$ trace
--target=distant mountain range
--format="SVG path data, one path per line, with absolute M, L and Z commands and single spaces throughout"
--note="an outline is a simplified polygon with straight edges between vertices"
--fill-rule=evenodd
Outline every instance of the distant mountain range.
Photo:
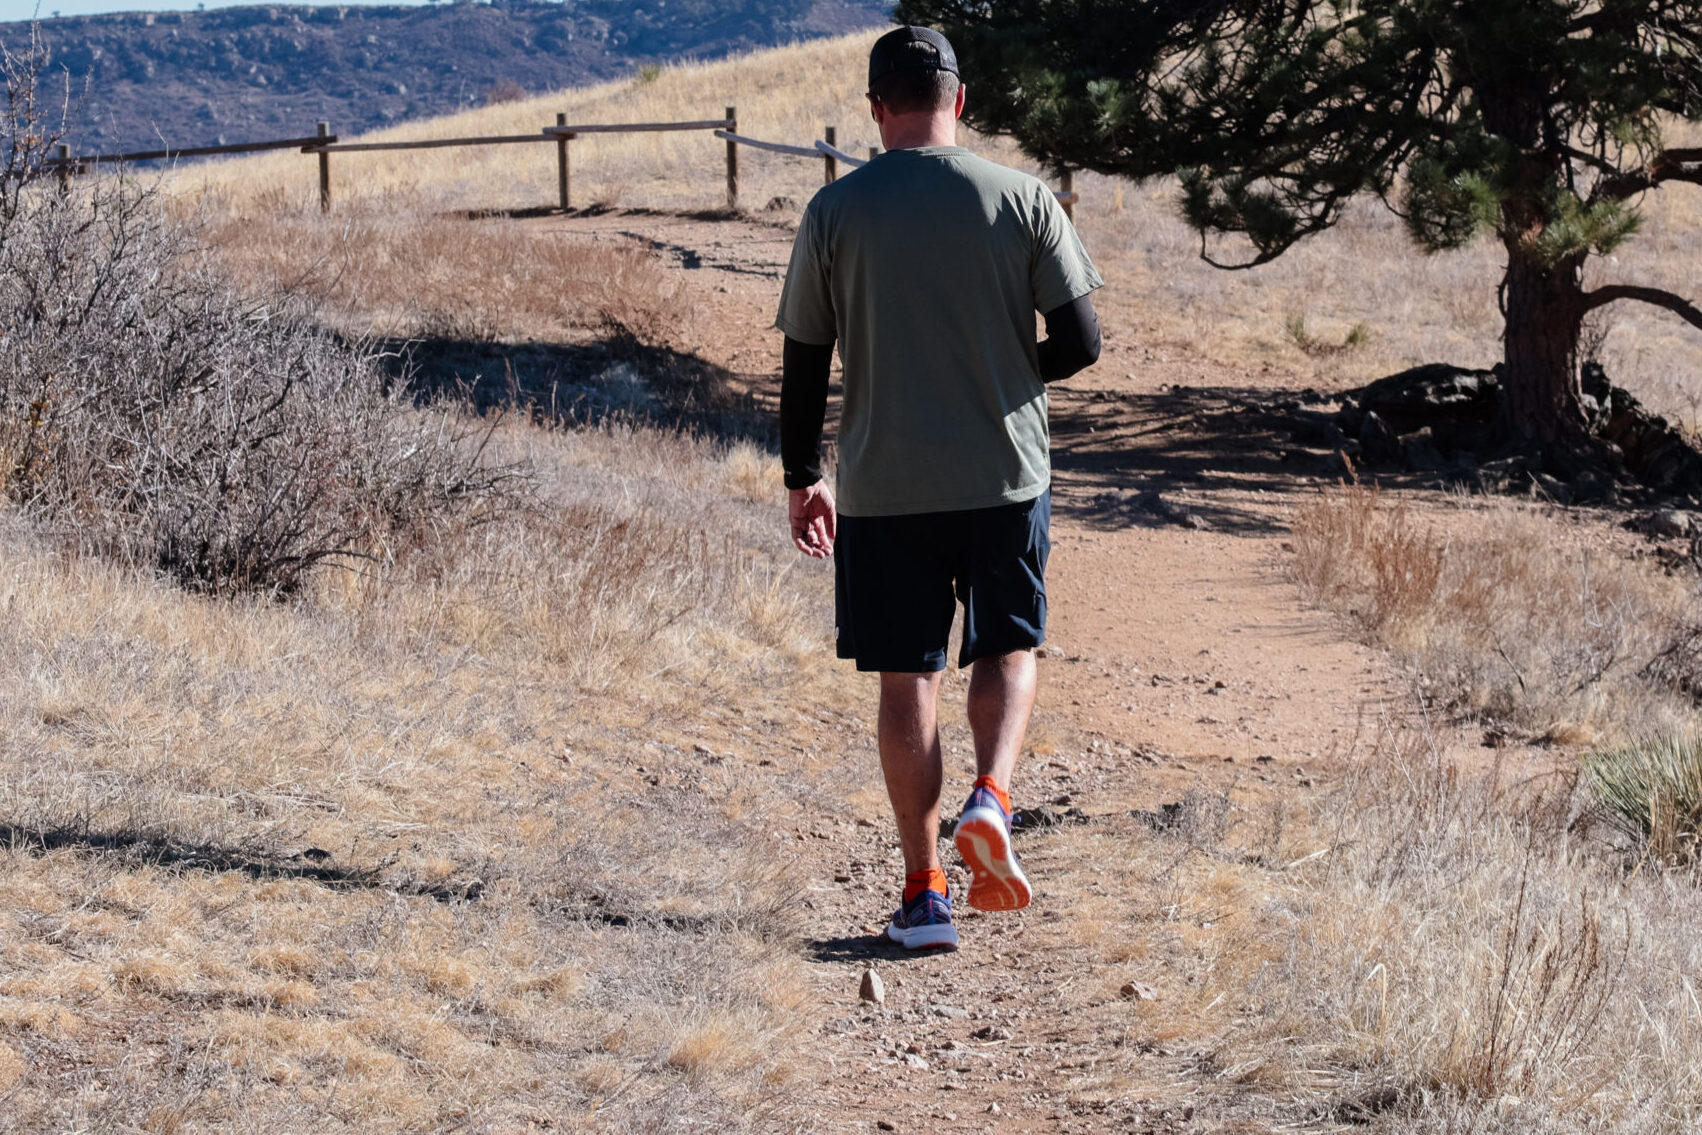
M 647 64 L 697 59 L 876 26 L 887 20 L 891 0 L 500 0 L 489 4 L 462 1 L 422 7 L 280 6 L 42 19 L 40 26 L 56 72 L 70 74 L 76 104 L 70 140 L 77 152 L 217 144 L 308 135 L 320 119 L 344 136 L 411 119 L 430 117 L 485 103 L 618 77 Z M 29 23 L 0 24 L 0 42 L 15 51 L 28 41 Z

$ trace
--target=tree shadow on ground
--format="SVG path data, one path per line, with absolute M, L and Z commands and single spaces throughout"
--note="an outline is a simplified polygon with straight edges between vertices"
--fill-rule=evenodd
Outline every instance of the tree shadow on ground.
M 1359 475 L 1337 452 L 1327 426 L 1336 409 L 1333 397 L 1309 390 L 1298 393 L 1237 386 L 1165 386 L 1153 392 L 1122 393 L 1106 390 L 1072 390 L 1066 386 L 1052 388 L 1053 467 L 1071 490 L 1055 497 L 1054 510 L 1092 528 L 1185 527 L 1247 535 L 1272 535 L 1284 529 L 1268 509 L 1245 508 L 1230 498 L 1255 493 L 1291 496 Z M 1376 480 L 1391 487 L 1414 488 L 1470 483 L 1471 474 L 1463 469 L 1416 473 L 1377 474 Z
M 101 831 L 84 828 L 46 828 L 0 823 L 0 845 L 33 853 L 62 850 L 109 855 L 129 864 L 159 866 L 176 870 L 242 874 L 256 881 L 296 879 L 317 883 L 333 890 L 383 890 L 445 902 L 476 899 L 483 885 L 478 882 L 429 886 L 384 880 L 376 868 L 336 865 L 330 853 L 313 847 L 292 855 L 262 850 L 185 842 L 165 836 L 126 829 Z
M 517 412 L 542 423 L 575 426 L 622 420 L 697 433 L 725 441 L 745 440 L 773 450 L 778 444 L 776 424 L 748 391 L 738 389 L 737 375 L 696 356 L 619 337 L 583 343 L 520 342 L 508 343 L 473 337 L 440 336 L 380 341 L 376 343 L 393 378 L 405 378 L 421 401 L 445 396 L 466 399 L 477 412 Z

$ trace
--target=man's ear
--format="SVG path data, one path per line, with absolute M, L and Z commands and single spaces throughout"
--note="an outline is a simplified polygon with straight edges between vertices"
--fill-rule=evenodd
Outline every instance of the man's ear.
M 883 117 L 884 107 L 880 100 L 872 95 L 867 96 L 869 104 L 871 118 L 878 125 L 882 123 Z
M 961 81 L 955 97 L 954 113 L 954 117 L 961 118 L 965 103 L 966 87 Z

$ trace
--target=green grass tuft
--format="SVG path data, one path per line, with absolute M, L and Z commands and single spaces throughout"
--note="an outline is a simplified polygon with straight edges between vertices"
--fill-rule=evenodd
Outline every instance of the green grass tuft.
M 1702 827 L 1702 738 L 1692 735 L 1672 735 L 1647 738 L 1585 758 L 1586 782 L 1606 821 L 1648 849 L 1648 855 L 1668 864 L 1690 863 L 1696 860 L 1698 832 Z

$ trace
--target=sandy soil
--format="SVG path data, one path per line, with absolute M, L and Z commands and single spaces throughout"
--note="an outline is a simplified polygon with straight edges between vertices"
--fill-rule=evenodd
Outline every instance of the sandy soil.
M 1088 823 L 1022 834 L 1018 844 L 1038 892 L 1033 907 L 1016 915 L 962 915 L 962 949 L 954 955 L 911 957 L 877 938 L 896 899 L 899 863 L 873 750 L 874 682 L 845 668 L 845 705 L 817 714 L 775 710 L 762 724 L 727 722 L 694 740 L 737 759 L 767 762 L 776 777 L 806 775 L 839 787 L 841 814 L 801 816 L 794 830 L 774 833 L 810 912 L 803 948 L 813 964 L 821 1022 L 806 1057 L 817 1070 L 788 1112 L 792 1121 L 828 1129 L 1229 1131 L 1312 1130 L 1305 1108 L 1252 1087 L 1225 1091 L 1212 1047 L 1154 1015 L 1172 989 L 1189 983 L 1195 942 L 1166 950 L 1157 931 L 1177 906 L 1100 886 L 1119 839 L 1144 831 L 1133 810 L 1155 811 L 1189 791 L 1228 792 L 1244 806 L 1323 789 L 1378 720 L 1402 716 L 1408 704 L 1399 675 L 1327 614 L 1306 608 L 1284 572 L 1286 519 L 1296 501 L 1330 479 L 1313 464 L 1294 464 L 1265 415 L 1299 385 L 1280 373 L 1232 374 L 1145 346 L 1131 337 L 1133 299 L 1117 294 L 1117 259 L 1101 257 L 1106 352 L 1099 365 L 1054 391 L 1055 553 L 1049 575 L 1052 612 L 1031 746 L 1014 783 L 1017 807 L 1079 808 Z M 709 317 L 699 319 L 703 358 L 738 374 L 755 400 L 777 397 L 780 337 L 770 327 L 793 231 L 788 219 L 710 220 L 659 214 L 611 213 L 536 221 L 592 241 L 640 241 L 691 272 Z M 971 778 L 961 704 L 966 682 L 955 673 L 947 684 L 948 806 L 966 792 Z M 871 966 L 885 979 L 884 1005 L 859 1000 L 859 978 Z M 1107 965 L 1106 937 L 1125 933 L 1131 942 L 1125 963 Z M 1125 979 L 1151 988 L 1151 1002 L 1118 993 Z

